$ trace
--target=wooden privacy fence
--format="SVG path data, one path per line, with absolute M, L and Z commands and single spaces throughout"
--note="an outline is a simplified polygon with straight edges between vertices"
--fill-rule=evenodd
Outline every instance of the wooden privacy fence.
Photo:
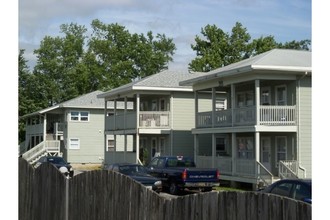
M 165 198 L 123 175 L 110 171 L 98 170 L 82 173 L 70 179 L 66 179 L 55 167 L 49 164 L 44 164 L 36 169 L 32 168 L 24 159 L 19 158 L 19 220 L 103 220 L 107 219 L 116 220 L 205 220 L 219 219 L 224 220 L 268 220 L 311 220 L 311 205 L 277 196 L 252 192 L 220 192 L 198 193 L 171 199 Z

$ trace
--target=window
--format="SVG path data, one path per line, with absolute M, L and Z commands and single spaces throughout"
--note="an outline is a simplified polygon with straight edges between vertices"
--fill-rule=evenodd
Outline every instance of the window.
M 253 138 L 251 137 L 238 137 L 237 140 L 238 158 L 243 159 L 253 159 L 254 157 L 254 147 Z
M 79 121 L 79 112 L 71 112 L 71 121 Z
M 243 107 L 253 106 L 254 104 L 254 95 L 252 91 L 248 91 L 244 92 L 238 92 L 236 96 L 236 106 L 240 108 Z
M 166 109 L 166 104 L 165 99 L 160 99 L 159 103 L 160 107 L 159 105 L 160 109 L 160 111 L 165 111 Z
M 271 92 L 270 87 L 264 87 L 262 88 L 261 89 L 260 100 L 260 104 L 263 105 L 270 105 L 271 103 Z
M 80 149 L 80 140 L 77 138 L 71 138 L 69 141 L 69 149 Z
M 226 138 L 224 137 L 216 137 L 216 155 L 219 156 L 225 156 L 230 155 L 225 151 L 227 150 L 226 147 Z
M 291 183 L 282 183 L 280 184 L 275 187 L 274 188 L 274 189 L 270 192 L 277 195 L 289 197 L 290 196 L 290 192 L 293 184 Z
M 70 118 L 71 121 L 79 121 L 88 122 L 89 120 L 89 112 L 83 112 L 75 111 L 71 111 L 70 114 L 71 115 Z
M 114 140 L 110 140 L 109 138 L 107 145 L 107 151 L 112 152 L 114 151 L 114 147 L 115 141 Z
M 152 111 L 158 111 L 157 104 L 157 100 L 152 100 Z
M 279 136 L 281 137 L 277 136 L 275 141 L 276 147 L 276 166 L 278 166 L 278 162 L 281 160 L 286 160 L 287 152 L 287 140 L 285 136 Z
M 308 190 L 308 187 L 302 184 L 296 184 L 293 194 L 293 198 L 299 200 L 304 200 L 306 198 L 311 198 L 311 192 L 309 188 Z
M 227 103 L 225 98 L 217 98 L 216 101 L 215 108 L 216 106 L 216 111 L 219 111 L 227 109 Z
M 287 103 L 287 95 L 286 86 L 284 85 L 282 86 L 277 86 L 276 89 L 276 104 L 279 105 L 286 105 Z

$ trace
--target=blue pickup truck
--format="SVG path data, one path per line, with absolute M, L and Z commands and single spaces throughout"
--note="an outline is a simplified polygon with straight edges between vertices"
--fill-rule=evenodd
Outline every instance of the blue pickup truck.
M 188 157 L 178 156 L 160 156 L 152 159 L 147 168 L 148 172 L 152 175 L 162 180 L 163 188 L 168 188 L 170 194 L 176 195 L 181 191 L 185 189 L 194 190 L 200 190 L 206 192 L 211 191 L 213 187 L 220 185 L 220 174 L 218 169 L 208 168 L 197 168 L 192 158 Z

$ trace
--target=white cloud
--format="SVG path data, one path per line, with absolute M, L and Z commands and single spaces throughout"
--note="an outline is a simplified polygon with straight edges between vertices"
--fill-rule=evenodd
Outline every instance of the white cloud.
M 310 38 L 311 21 L 310 0 L 294 0 L 290 1 L 282 0 L 234 0 L 230 1 L 224 0 L 192 0 L 188 1 L 183 0 L 81 0 L 19 0 L 19 47 L 26 49 L 26 53 L 33 60 L 31 50 L 37 48 L 45 35 L 55 36 L 59 35 L 59 28 L 61 24 L 76 23 L 90 29 L 90 24 L 94 18 L 106 23 L 118 23 L 124 26 L 132 33 L 144 33 L 149 32 L 164 34 L 168 37 L 173 38 L 178 49 L 174 58 L 176 62 L 182 62 L 186 56 L 186 63 L 190 62 L 195 53 L 191 50 L 190 46 L 194 41 L 194 37 L 200 34 L 201 28 L 209 24 L 214 24 L 229 33 L 236 22 L 241 22 L 253 38 L 272 34 L 277 39 L 285 41 L 289 40 Z

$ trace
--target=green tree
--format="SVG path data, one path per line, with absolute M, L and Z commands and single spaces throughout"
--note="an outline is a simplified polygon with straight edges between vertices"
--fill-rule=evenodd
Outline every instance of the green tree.
M 168 38 L 165 35 L 157 34 L 155 38 L 150 30 L 145 37 L 143 34 L 132 34 L 122 26 L 118 24 L 105 24 L 96 19 L 92 23 L 93 33 L 90 41 L 89 39 L 87 56 L 89 61 L 90 67 L 96 70 L 101 70 L 102 73 L 97 72 L 93 81 L 99 84 L 98 88 L 107 89 L 111 89 L 127 83 L 136 78 L 140 78 L 157 73 L 162 70 L 167 69 L 169 61 L 172 61 L 172 56 L 175 50 L 176 49 L 172 39 Z
M 195 37 L 195 44 L 190 46 L 196 53 L 197 57 L 192 60 L 189 64 L 189 70 L 196 71 L 207 72 L 220 67 L 228 65 L 275 48 L 298 49 L 305 50 L 309 50 L 310 44 L 310 40 L 294 41 L 283 43 L 277 43 L 273 36 L 260 37 L 252 40 L 250 35 L 245 27 L 240 23 L 238 21 L 232 29 L 230 34 L 225 32 L 221 29 L 214 25 L 207 25 L 201 30 L 202 38 L 198 36 Z
M 150 30 L 146 36 L 142 34 L 132 34 L 123 26 L 116 24 L 105 24 L 96 19 L 91 22 L 92 32 L 90 36 L 86 36 L 87 30 L 85 27 L 74 23 L 61 25 L 60 30 L 61 36 L 45 36 L 41 42 L 40 47 L 34 51 L 37 57 L 37 62 L 33 72 L 39 85 L 35 88 L 42 88 L 42 90 L 35 91 L 36 97 L 40 97 L 47 102 L 47 107 L 95 90 L 106 90 L 114 88 L 127 83 L 134 79 L 144 77 L 158 72 L 167 68 L 176 48 L 172 39 L 168 38 L 164 35 L 158 34 L 155 37 Z
M 32 94 L 31 94 L 33 86 L 32 84 L 34 80 L 32 75 L 29 70 L 29 68 L 27 65 L 27 61 L 24 57 L 24 52 L 25 52 L 22 48 L 19 52 L 18 61 L 18 99 L 19 103 L 18 110 L 18 116 L 20 117 L 26 114 L 36 111 L 39 107 L 37 102 L 34 99 Z M 19 134 L 19 142 L 23 141 L 25 138 L 25 123 L 23 120 L 19 120 L 19 124 L 18 122 L 19 128 L 18 127 Z
M 61 25 L 60 28 L 65 37 L 56 36 L 56 37 L 45 36 L 41 42 L 40 48 L 34 51 L 37 57 L 37 62 L 34 68 L 34 74 L 38 79 L 36 80 L 44 86 L 43 91 L 39 91 L 48 101 L 48 106 L 53 105 L 77 96 L 85 91 L 80 91 L 81 87 L 77 86 L 85 73 L 87 72 L 76 71 L 81 68 L 80 66 L 82 58 L 83 60 L 84 50 L 85 34 L 87 30 L 84 26 L 82 26 L 72 23 L 68 25 Z

